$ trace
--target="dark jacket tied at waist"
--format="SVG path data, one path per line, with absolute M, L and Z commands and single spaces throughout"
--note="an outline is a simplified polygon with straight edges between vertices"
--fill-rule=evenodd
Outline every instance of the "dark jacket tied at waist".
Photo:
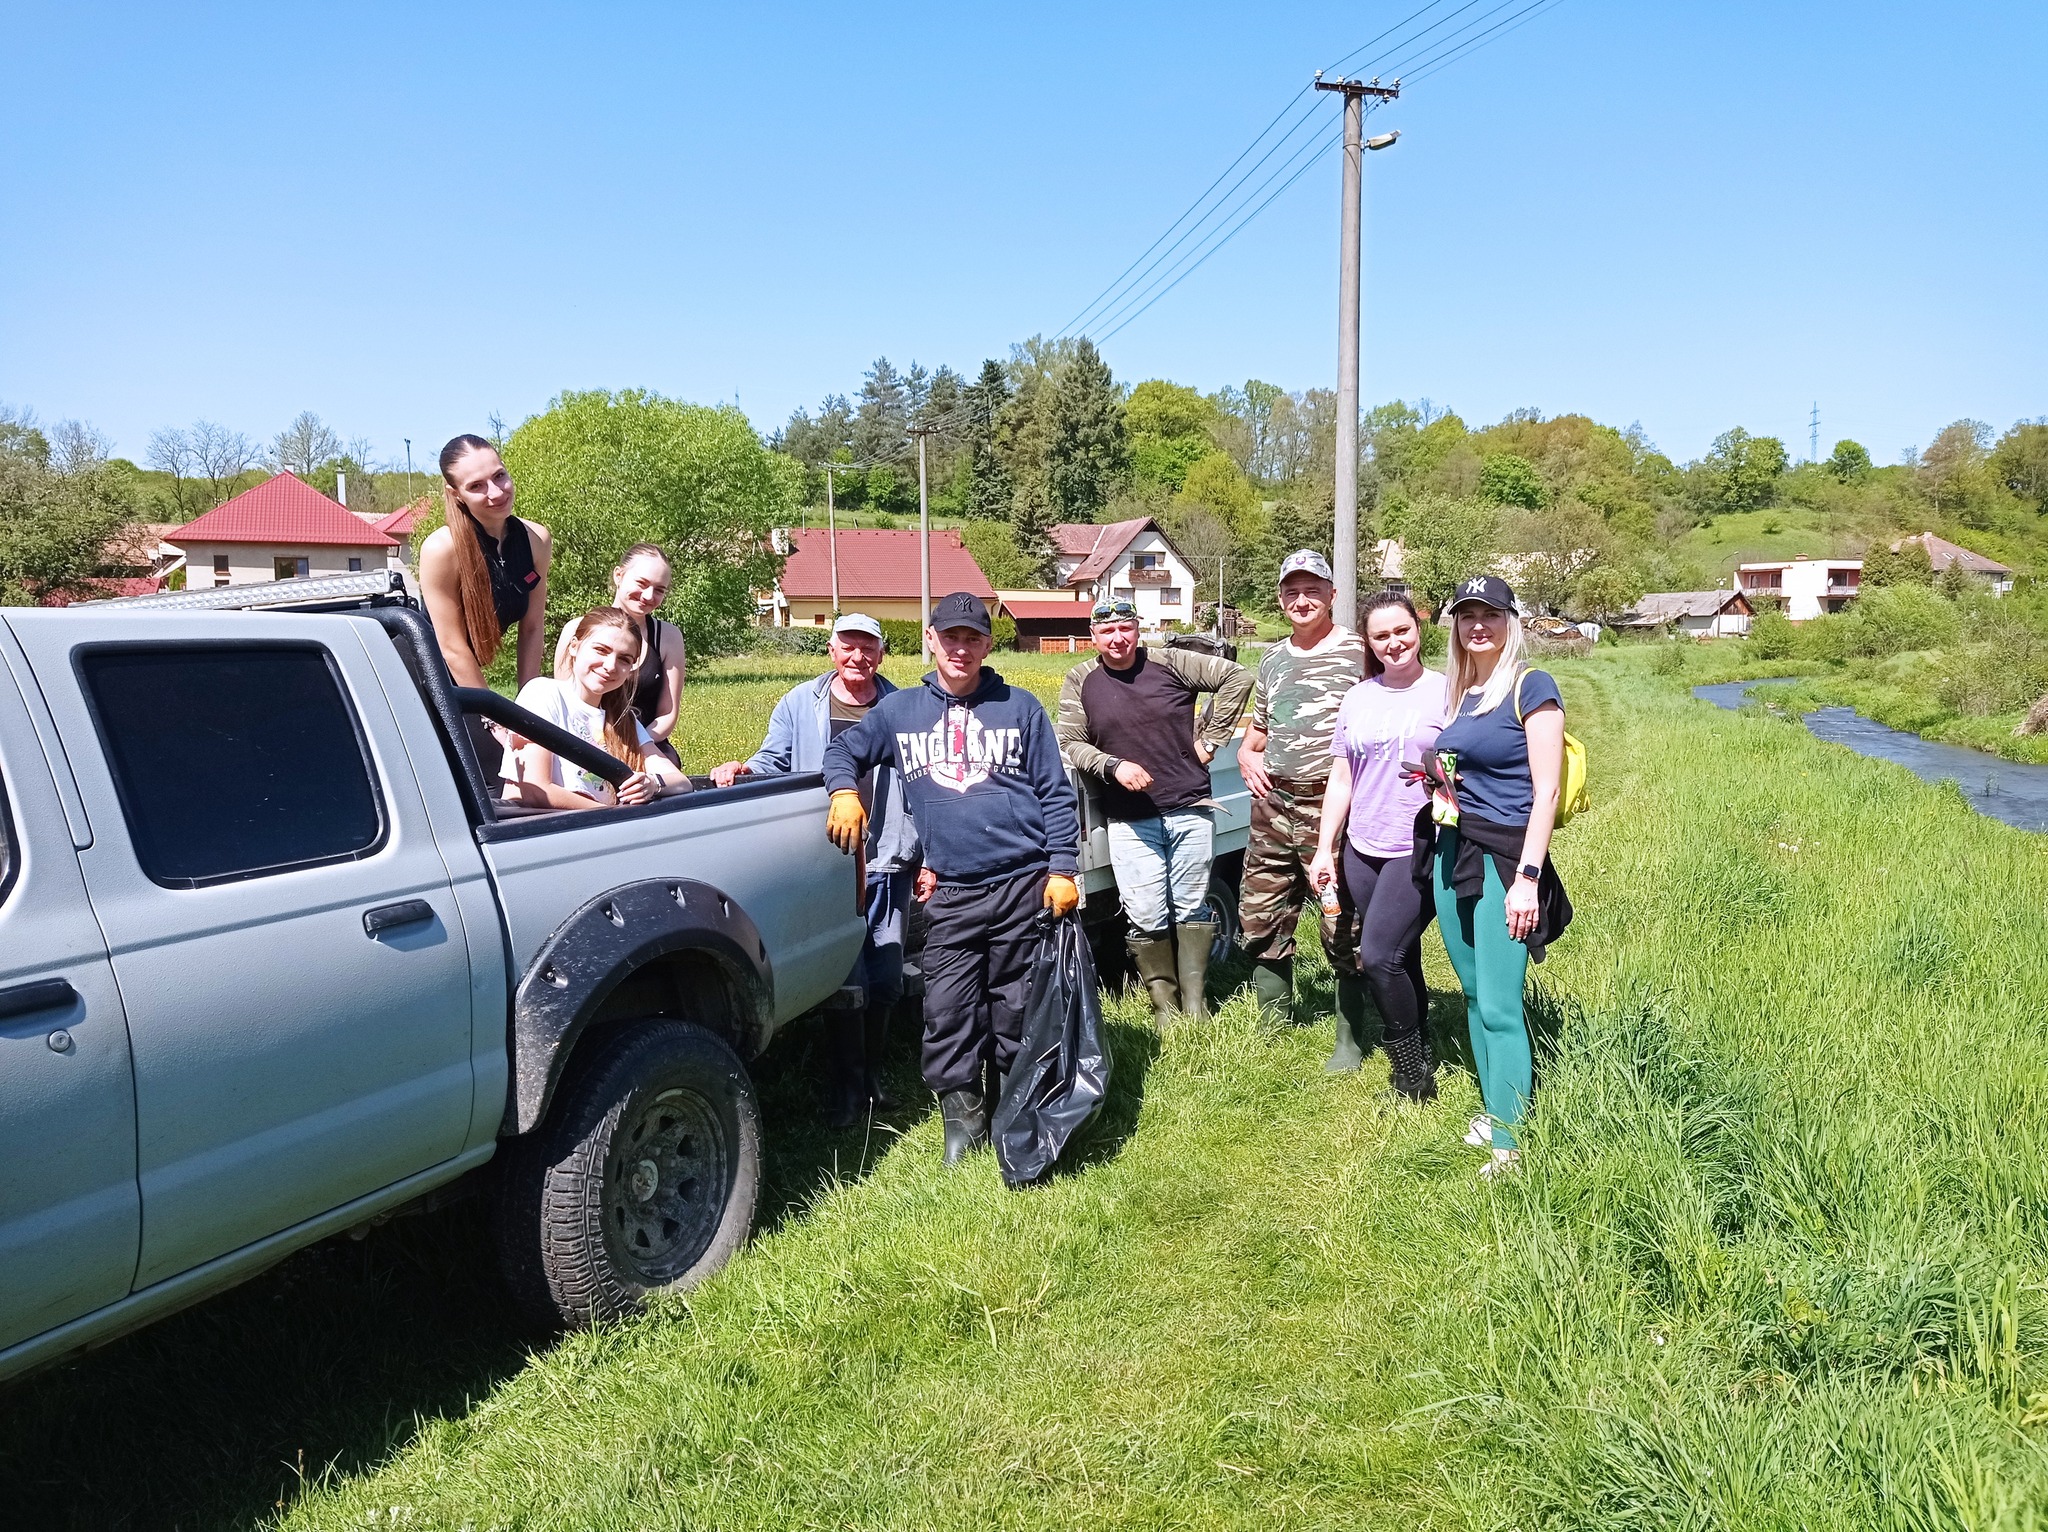
M 1449 881 L 1457 898 L 1476 898 L 1483 892 L 1485 860 L 1490 857 L 1504 888 L 1511 887 L 1518 876 L 1526 826 L 1503 826 L 1464 814 L 1456 826 L 1457 847 Z M 1572 919 L 1572 906 L 1553 860 L 1546 853 L 1537 885 L 1539 907 L 1536 927 L 1525 940 L 1533 962 L 1543 962 L 1547 947 L 1560 937 Z M 1425 804 L 1415 820 L 1413 868 L 1416 879 L 1427 887 L 1433 877 L 1439 832 L 1429 805 Z

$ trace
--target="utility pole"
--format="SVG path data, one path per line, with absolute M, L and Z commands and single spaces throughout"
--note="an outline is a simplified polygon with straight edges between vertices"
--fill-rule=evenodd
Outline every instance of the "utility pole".
M 414 473 L 410 438 L 404 439 L 406 453 L 408 488 L 407 500 L 409 505 L 414 498 Z
M 1323 80 L 1318 73 L 1315 89 L 1342 94 L 1344 105 L 1344 135 L 1341 178 L 1340 284 L 1333 561 L 1336 585 L 1335 620 L 1346 628 L 1356 626 L 1357 568 L 1357 473 L 1358 451 L 1362 163 L 1366 143 L 1362 131 L 1365 99 L 1391 100 L 1399 97 L 1399 82 L 1384 87 L 1377 81 Z M 1390 146 L 1399 135 L 1395 133 L 1377 136 L 1368 146 L 1376 150 Z
M 833 487 L 833 466 L 829 462 L 826 467 L 827 475 L 828 545 L 830 560 L 831 609 L 835 623 L 840 611 L 840 604 L 836 542 L 836 516 Z
M 1813 405 L 1810 420 L 1810 445 L 1809 462 L 1818 463 L 1819 415 L 1817 401 Z
M 917 438 L 920 521 L 920 580 L 921 602 L 920 640 L 921 664 L 930 662 L 929 624 L 931 609 L 931 590 L 926 440 L 934 428 L 929 425 L 909 428 L 909 434 Z

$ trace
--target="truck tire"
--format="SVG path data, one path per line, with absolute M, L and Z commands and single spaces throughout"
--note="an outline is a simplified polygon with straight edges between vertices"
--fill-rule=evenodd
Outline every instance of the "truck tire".
M 1211 955 L 1211 965 L 1219 965 L 1232 958 L 1241 933 L 1239 904 L 1242 861 L 1240 857 L 1225 865 L 1212 866 L 1205 904 L 1217 927 Z
M 548 1117 L 535 1131 L 507 1144 L 496 1221 L 498 1251 L 507 1282 L 527 1315 L 547 1328 L 578 1327 L 633 1314 L 651 1294 L 683 1291 L 720 1268 L 750 1234 L 760 1180 L 761 1130 L 754 1088 L 738 1058 L 718 1036 L 689 1022 L 615 1023 L 562 1084 Z

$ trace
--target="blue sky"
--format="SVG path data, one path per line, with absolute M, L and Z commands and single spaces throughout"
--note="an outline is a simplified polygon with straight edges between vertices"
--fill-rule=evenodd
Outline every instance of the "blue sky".
M 564 388 L 642 386 L 702 402 L 736 399 L 763 430 L 829 391 L 851 391 L 874 356 L 970 369 L 1031 332 L 1055 332 L 1153 240 L 1308 78 L 1422 3 L 1247 5 L 890 6 L 12 6 L 0 63 L 0 401 L 93 421 L 138 457 L 152 428 L 208 417 L 266 437 L 302 408 L 394 459 L 411 436 L 416 460 L 495 410 L 514 422 Z M 1680 460 L 1735 423 L 1805 449 L 1809 405 L 1820 402 L 1823 447 L 1851 435 L 1887 461 L 1962 415 L 2005 426 L 2048 411 L 2048 7 L 2035 3 L 1656 3 L 1569 0 L 1414 89 L 1371 121 L 1404 137 L 1368 162 L 1365 399 L 1430 397 L 1481 423 L 1522 405 L 1642 426 Z M 1119 379 L 1327 386 L 1335 375 L 1337 170 L 1326 159 L 1182 285 L 1104 346 Z

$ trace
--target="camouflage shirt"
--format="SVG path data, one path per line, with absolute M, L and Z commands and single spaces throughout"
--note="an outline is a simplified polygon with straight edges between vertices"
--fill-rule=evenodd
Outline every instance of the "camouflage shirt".
M 1313 651 L 1298 650 L 1290 638 L 1268 648 L 1259 663 L 1253 697 L 1253 724 L 1266 732 L 1265 767 L 1271 776 L 1316 782 L 1328 776 L 1332 738 L 1339 709 L 1348 690 L 1364 678 L 1366 652 L 1363 642 L 1355 632 L 1338 626 Z

